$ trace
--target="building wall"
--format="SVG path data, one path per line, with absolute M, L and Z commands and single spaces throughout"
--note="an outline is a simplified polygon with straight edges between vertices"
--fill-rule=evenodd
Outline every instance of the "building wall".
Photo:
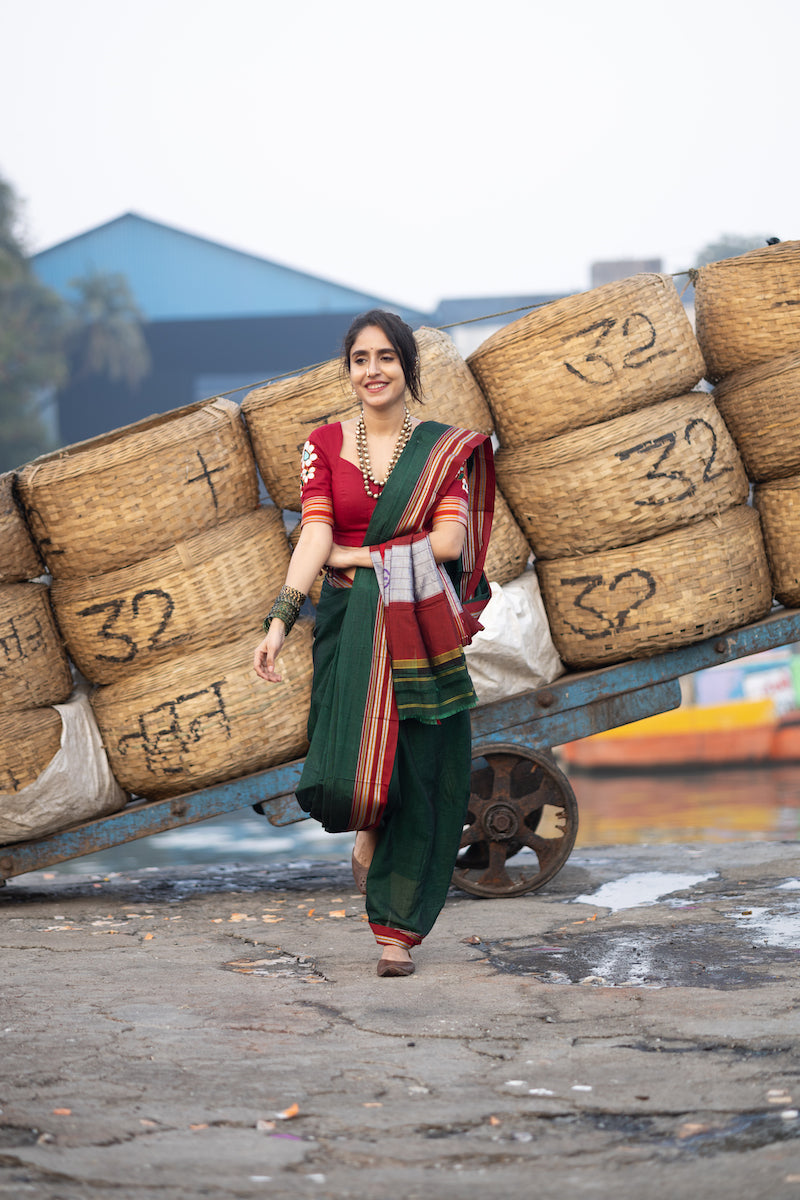
M 154 322 L 144 328 L 153 369 L 137 388 L 96 377 L 85 378 L 59 393 L 59 436 L 62 444 L 71 444 L 132 423 L 144 417 L 171 410 L 245 383 L 245 387 L 231 397 L 240 402 L 252 385 L 289 372 L 296 372 L 338 356 L 343 338 L 356 311 L 346 313 L 216 320 Z

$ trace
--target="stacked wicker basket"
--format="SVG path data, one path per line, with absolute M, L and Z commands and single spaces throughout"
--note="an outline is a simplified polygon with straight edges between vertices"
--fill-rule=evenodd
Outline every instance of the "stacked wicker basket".
M 249 393 L 242 404 L 261 475 L 275 505 L 284 510 L 300 512 L 299 462 L 302 447 L 309 434 L 320 425 L 355 417 L 359 409 L 343 373 L 341 360 L 336 358 L 290 380 L 276 382 Z M 419 414 L 424 420 L 434 420 L 490 434 L 494 421 L 480 389 L 452 340 L 444 332 L 424 327 L 414 334 L 419 347 L 424 408 Z M 502 584 L 522 573 L 531 552 L 503 496 L 498 494 L 486 567 L 487 577 Z M 300 533 L 296 526 L 290 535 L 293 545 Z M 311 597 L 318 597 L 319 583 Z
M 0 746 L 0 795 L 19 792 L 38 777 L 59 749 L 62 723 L 59 713 L 51 706 L 66 701 L 72 690 L 72 675 L 53 618 L 48 587 L 42 582 L 30 582 L 43 574 L 43 566 L 22 514 L 14 498 L 14 475 L 10 472 L 0 476 L 0 719 L 4 728 Z
M 714 262 L 698 270 L 695 286 L 698 337 L 706 359 L 709 379 L 715 382 L 714 399 L 739 449 L 748 475 L 755 485 L 754 500 L 760 515 L 776 598 L 787 606 L 800 606 L 800 241 L 771 245 L 731 259 Z
M 17 486 L 39 549 L 53 577 L 52 604 L 70 656 L 86 678 L 97 686 L 91 701 L 117 781 L 130 792 L 147 798 L 174 795 L 296 757 L 303 753 L 311 664 L 309 623 L 300 624 L 287 643 L 282 662 L 284 685 L 266 690 L 252 672 L 252 653 L 266 606 L 284 578 L 289 556 L 280 515 L 271 508 L 259 508 L 256 468 L 237 404 L 220 398 L 149 419 L 35 461 L 20 471 Z
M 537 570 L 555 644 L 566 664 L 587 667 L 645 655 L 733 628 L 763 615 L 770 607 L 771 593 L 757 515 L 746 503 L 748 485 L 739 455 L 712 401 L 704 393 L 690 391 L 704 375 L 704 361 L 674 285 L 667 276 L 643 274 L 547 305 L 492 335 L 468 360 L 492 408 L 502 446 L 496 463 L 500 484 L 537 557 Z

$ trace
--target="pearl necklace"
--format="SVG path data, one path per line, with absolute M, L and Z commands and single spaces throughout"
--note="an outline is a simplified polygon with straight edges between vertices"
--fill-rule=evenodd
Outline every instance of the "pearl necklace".
M 372 491 L 370 484 L 380 488 L 385 485 L 410 437 L 413 430 L 412 420 L 409 411 L 405 408 L 403 421 L 394 450 L 387 469 L 385 479 L 379 480 L 372 475 L 363 410 L 360 416 L 356 428 L 356 444 L 359 463 L 364 483 L 365 492 L 368 497 L 378 499 L 381 493 Z

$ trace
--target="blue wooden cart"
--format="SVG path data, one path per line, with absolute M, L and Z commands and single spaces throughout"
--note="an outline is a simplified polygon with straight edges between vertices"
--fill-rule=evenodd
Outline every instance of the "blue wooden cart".
M 473 761 L 471 804 L 453 879 L 455 886 L 484 897 L 512 896 L 540 888 L 562 868 L 573 848 L 578 828 L 578 806 L 571 786 L 552 755 L 552 747 L 680 706 L 680 677 L 712 666 L 800 640 L 800 610 L 776 609 L 764 620 L 677 650 L 592 671 L 566 674 L 547 686 L 481 707 L 472 713 Z M 276 827 L 307 819 L 293 797 L 303 763 L 297 760 L 251 775 L 167 800 L 130 802 L 122 811 L 27 842 L 0 846 L 0 881 L 160 832 L 252 806 Z

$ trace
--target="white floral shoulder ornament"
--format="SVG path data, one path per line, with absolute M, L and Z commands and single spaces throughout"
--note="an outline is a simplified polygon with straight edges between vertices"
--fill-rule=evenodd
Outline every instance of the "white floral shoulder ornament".
M 315 468 L 314 464 L 317 460 L 318 456 L 313 443 L 307 440 L 302 448 L 301 457 L 301 485 L 304 486 L 315 476 Z

